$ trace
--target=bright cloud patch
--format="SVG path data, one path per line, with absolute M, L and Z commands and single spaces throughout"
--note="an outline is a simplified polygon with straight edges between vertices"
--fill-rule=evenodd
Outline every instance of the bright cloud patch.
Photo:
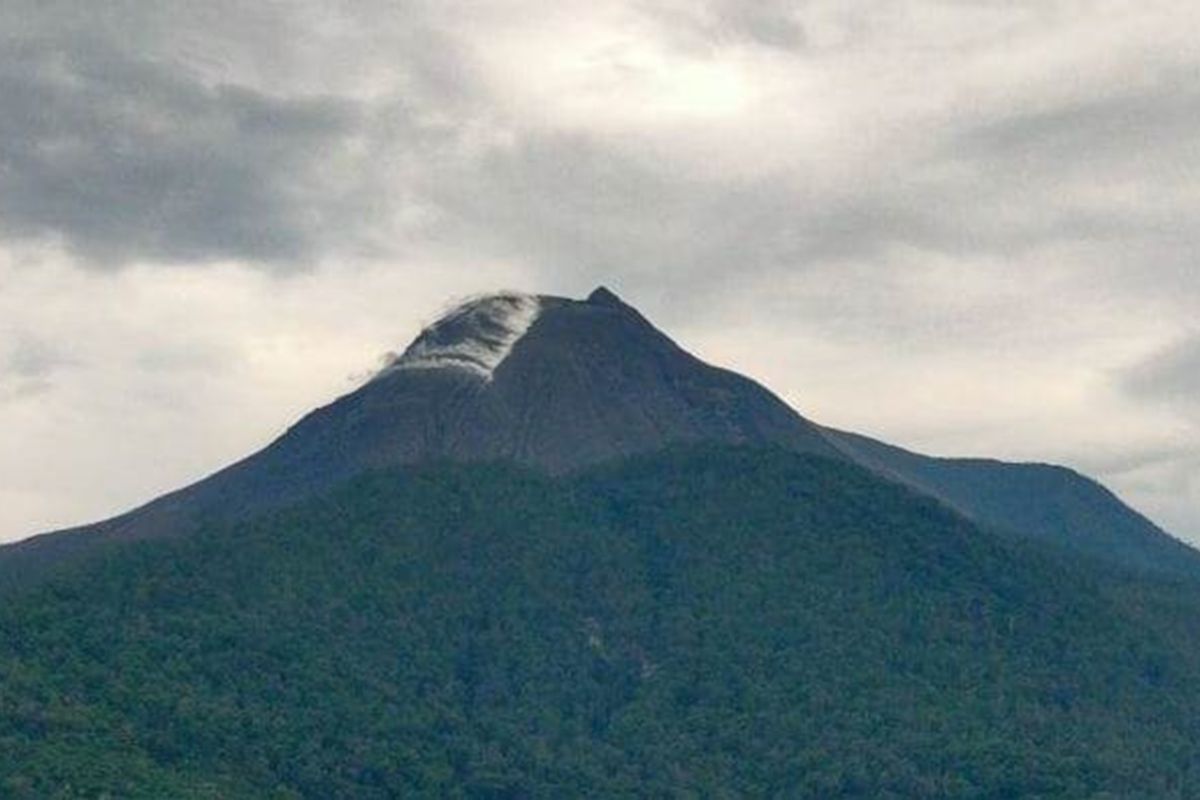
M 380 374 L 386 374 L 399 369 L 455 368 L 468 370 L 488 380 L 540 314 L 541 303 L 537 296 L 517 293 L 503 293 L 472 299 L 456 307 L 424 330 L 402 355 L 392 361 Z

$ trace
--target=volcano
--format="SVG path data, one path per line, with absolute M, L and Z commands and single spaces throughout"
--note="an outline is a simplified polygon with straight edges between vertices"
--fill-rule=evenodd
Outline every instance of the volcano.
M 965 798 L 1200 797 L 1200 557 L 1091 480 L 1062 466 L 927 456 L 807 420 L 758 383 L 694 358 L 610 291 L 600 288 L 583 300 L 508 292 L 472 298 L 442 316 L 360 388 L 307 415 L 267 448 L 197 483 L 109 520 L 0 547 L 0 795 L 5 797 L 256 798 L 847 797 Z
M 38 537 L 0 549 L 0 577 L 20 581 L 41 573 L 44 566 L 105 541 L 185 534 L 214 520 L 245 518 L 292 503 L 365 472 L 401 465 L 438 462 L 519 464 L 557 476 L 605 462 L 693 443 L 769 446 L 858 464 L 883 477 L 935 498 L 976 521 L 1011 535 L 1037 538 L 1130 569 L 1200 576 L 1200 557 L 1095 482 L 1068 469 L 1042 464 L 1012 464 L 984 459 L 931 458 L 851 433 L 825 428 L 805 418 L 764 387 L 739 374 L 704 363 L 688 353 L 607 288 L 599 287 L 583 300 L 510 292 L 473 297 L 443 314 L 361 388 L 307 415 L 268 447 L 206 479 L 111 520 Z

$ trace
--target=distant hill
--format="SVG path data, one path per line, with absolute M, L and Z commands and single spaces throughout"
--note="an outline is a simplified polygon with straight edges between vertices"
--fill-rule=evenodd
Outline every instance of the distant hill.
M 1137 571 L 1193 578 L 1200 577 L 1200 559 L 1193 548 L 1168 535 L 1095 481 L 1065 467 L 1043 464 L 1020 464 L 980 458 L 937 458 L 921 455 L 856 434 L 826 429 L 825 434 L 856 462 L 942 500 L 984 525 L 1016 535 L 1036 538 L 1082 555 Z

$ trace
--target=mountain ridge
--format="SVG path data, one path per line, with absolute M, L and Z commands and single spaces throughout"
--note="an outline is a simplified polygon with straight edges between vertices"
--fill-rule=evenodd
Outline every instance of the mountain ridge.
M 696 359 L 610 290 L 601 285 L 584 300 L 510 292 L 474 296 L 448 310 L 361 387 L 304 416 L 267 447 L 199 481 L 111 519 L 78 528 L 45 534 L 0 548 L 0 575 L 22 572 L 27 564 L 48 564 L 100 542 L 185 534 L 207 520 L 243 518 L 284 506 L 368 470 L 429 461 L 509 461 L 558 474 L 679 444 L 706 442 L 774 446 L 837 460 L 847 459 L 938 500 L 984 525 L 1065 545 L 1072 550 L 1138 569 L 1200 578 L 1200 554 L 1169 536 L 1086 477 L 1055 472 L 1067 486 L 1038 489 L 1047 467 L 936 459 L 811 422 L 754 380 Z
M 924 494 L 940 499 L 980 524 L 1003 532 L 1049 542 L 1087 557 L 1114 562 L 1131 569 L 1193 578 L 1200 577 L 1200 559 L 1195 548 L 1167 533 L 1096 480 L 1066 466 L 1043 462 L 1011 462 L 985 457 L 942 457 L 925 455 L 858 434 L 825 427 L 826 435 L 857 463 Z

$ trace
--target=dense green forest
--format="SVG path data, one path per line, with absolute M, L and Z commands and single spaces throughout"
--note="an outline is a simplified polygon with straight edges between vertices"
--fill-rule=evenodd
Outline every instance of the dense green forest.
M 936 503 L 846 463 L 770 450 L 704 447 L 639 458 L 558 480 L 506 466 L 433 466 L 370 474 L 304 504 L 247 523 L 215 525 L 200 536 L 115 545 L 7 601 L 0 613 L 0 797 L 31 798 L 725 797 L 1188 798 L 1200 796 L 1200 598 L 1190 583 L 1141 579 L 980 529 Z

